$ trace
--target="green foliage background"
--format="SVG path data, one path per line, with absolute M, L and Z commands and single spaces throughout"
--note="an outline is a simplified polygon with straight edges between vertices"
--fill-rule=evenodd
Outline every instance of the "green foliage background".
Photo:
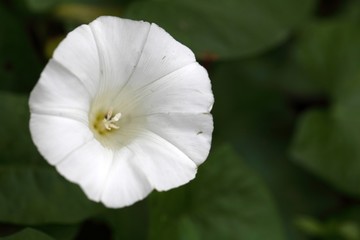
M 355 0 L 100 0 L 1 0 L 0 5 L 0 239 L 57 240 L 107 239 L 192 240 L 278 240 L 331 239 L 360 240 L 360 2 Z M 29 94 L 56 45 L 76 26 L 89 22 L 101 15 L 114 15 L 127 18 L 155 22 L 195 52 L 199 62 L 208 69 L 212 83 L 215 99 L 213 112 L 215 124 L 212 149 L 208 160 L 200 167 L 196 179 L 184 186 L 167 192 L 153 192 L 148 198 L 127 208 L 112 210 L 88 200 L 78 186 L 66 181 L 40 156 L 31 140 L 28 128 L 29 112 L 27 103 Z

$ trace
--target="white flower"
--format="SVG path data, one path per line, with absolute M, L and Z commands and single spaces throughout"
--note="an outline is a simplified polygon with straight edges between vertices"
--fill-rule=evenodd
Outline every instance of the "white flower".
M 204 162 L 209 152 L 213 127 L 212 117 L 210 113 L 213 103 L 213 97 L 207 71 L 197 63 L 193 53 L 186 47 L 175 40 L 159 26 L 145 22 L 128 20 L 112 17 L 100 17 L 88 25 L 82 25 L 71 32 L 59 46 L 42 73 L 39 81 L 31 93 L 29 102 L 31 114 L 30 127 L 33 140 L 42 155 L 51 164 L 68 180 L 79 184 L 88 197 L 93 200 L 102 202 L 109 207 L 121 207 L 129 205 L 144 198 L 154 189 L 161 191 L 172 189 L 186 183 L 195 177 L 197 166 Z

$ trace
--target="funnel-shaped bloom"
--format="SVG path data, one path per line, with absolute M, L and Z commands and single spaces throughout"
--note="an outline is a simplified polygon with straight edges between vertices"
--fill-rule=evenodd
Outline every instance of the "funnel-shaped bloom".
M 71 32 L 59 46 L 42 73 L 39 81 L 32 92 L 29 101 L 31 114 L 30 127 L 33 140 L 44 158 L 58 170 L 67 179 L 80 185 L 83 190 L 90 199 L 103 202 L 107 207 L 120 207 L 132 204 L 145 197 L 154 189 L 162 191 L 177 187 L 186 183 L 195 177 L 197 168 L 207 157 L 210 147 L 213 124 L 210 112 L 213 104 L 213 97 L 207 71 L 197 63 L 193 53 L 186 47 L 175 40 L 161 28 L 155 24 L 139 21 L 126 20 L 114 17 L 100 17 L 88 25 L 82 25 Z

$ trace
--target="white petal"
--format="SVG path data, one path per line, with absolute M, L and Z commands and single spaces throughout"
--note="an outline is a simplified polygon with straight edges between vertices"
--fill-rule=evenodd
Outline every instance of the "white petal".
M 111 164 L 113 160 L 113 155 L 114 155 L 112 151 L 103 147 L 97 140 L 93 139 L 86 143 L 86 144 L 70 153 L 65 159 L 59 162 L 56 166 L 57 170 L 66 178 L 70 181 L 79 184 L 90 200 L 99 201 L 101 196 L 102 191 L 110 169 Z
M 130 89 L 138 89 L 157 80 L 170 73 L 196 61 L 193 52 L 188 48 L 177 41 L 161 28 L 155 24 L 151 24 L 150 30 L 141 56 L 137 66 L 128 85 Z
M 66 68 L 78 78 L 83 84 L 91 95 L 93 96 L 96 94 L 99 82 L 100 73 L 98 52 L 95 41 L 94 37 L 89 26 L 87 25 L 83 25 L 70 32 L 67 36 L 60 44 L 54 52 L 53 59 L 57 61 Z
M 64 111 L 70 110 L 77 110 L 85 112 L 88 112 L 90 106 L 91 98 L 81 81 L 77 78 L 61 65 L 51 59 L 42 73 L 40 79 L 30 95 L 29 105 L 30 105 L 31 112 L 44 113 L 48 112 L 52 113 L 56 111 L 60 114 Z
M 168 190 L 182 185 L 188 182 L 194 178 L 196 174 L 197 168 L 196 164 L 182 152 L 170 143 L 153 133 L 145 130 L 142 130 L 137 133 L 138 137 L 131 143 L 127 147 L 136 153 L 136 158 L 133 163 L 144 173 L 154 188 L 160 191 Z
M 76 149 L 82 146 L 90 140 L 93 139 L 93 135 L 90 131 L 87 126 L 80 122 L 72 119 L 61 117 L 35 114 L 31 114 L 30 123 L 30 129 L 33 141 L 44 158 L 52 165 L 56 164 L 63 159 L 70 153 Z
M 209 114 L 187 114 L 172 113 L 168 114 L 161 114 L 149 115 L 146 119 L 146 128 L 165 139 L 187 155 L 191 159 L 198 165 L 204 162 L 208 155 L 210 149 L 213 126 L 212 116 Z
M 133 99 L 127 100 L 135 106 L 133 115 L 144 115 L 158 113 L 171 113 L 175 112 L 182 113 L 208 113 L 211 109 L 214 101 L 209 78 L 206 70 L 197 63 L 193 63 L 174 72 L 156 81 L 137 92 L 133 95 Z
M 100 17 L 93 21 L 90 25 L 94 35 L 99 53 L 101 79 L 100 94 L 110 91 L 115 91 L 114 95 L 116 95 L 129 80 L 137 65 L 149 32 L 150 24 L 146 22 L 135 21 L 106 16 L 107 17 Z
M 113 208 L 117 208 L 127 206 L 146 197 L 150 192 L 152 188 L 145 176 L 139 170 L 134 167 L 133 162 L 135 160 L 134 155 L 137 154 L 132 152 L 127 148 L 125 147 L 115 153 L 115 157 L 109 172 L 101 198 L 101 202 L 103 202 L 105 206 Z

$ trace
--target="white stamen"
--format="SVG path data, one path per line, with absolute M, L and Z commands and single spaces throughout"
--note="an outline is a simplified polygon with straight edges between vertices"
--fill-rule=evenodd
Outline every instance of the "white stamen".
M 107 114 L 105 119 L 108 120 L 110 120 L 112 115 L 112 109 L 110 109 Z
M 122 114 L 120 112 L 116 114 L 112 119 L 115 121 L 119 121 L 120 117 L 121 119 Z
M 119 121 L 122 115 L 120 112 L 116 114 L 113 116 L 112 112 L 113 113 L 112 109 L 110 109 L 107 114 L 105 118 L 103 120 L 104 125 L 106 130 L 111 131 L 113 129 L 119 129 L 119 125 L 118 127 L 115 123 Z

